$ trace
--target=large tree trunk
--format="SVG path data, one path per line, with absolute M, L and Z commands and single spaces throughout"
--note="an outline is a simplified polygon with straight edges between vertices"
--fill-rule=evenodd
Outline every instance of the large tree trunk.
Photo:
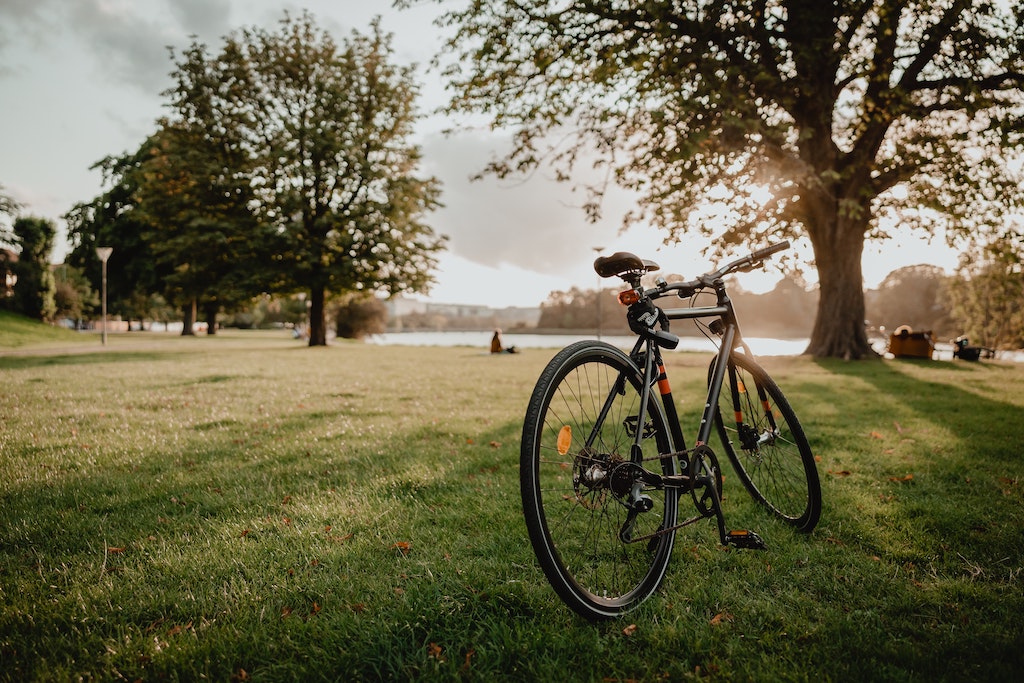
M 858 359 L 878 357 L 871 348 L 866 333 L 862 265 L 863 250 L 867 226 L 851 219 L 837 216 L 830 221 L 830 229 L 810 230 L 819 278 L 820 292 L 816 319 L 806 353 L 818 357 L 835 357 L 847 359 Z
M 309 346 L 327 346 L 326 335 L 325 292 L 323 287 L 313 287 L 311 291 L 309 314 Z
M 181 336 L 195 336 L 194 326 L 196 318 L 196 301 L 193 300 L 183 306 L 182 309 L 183 324 Z

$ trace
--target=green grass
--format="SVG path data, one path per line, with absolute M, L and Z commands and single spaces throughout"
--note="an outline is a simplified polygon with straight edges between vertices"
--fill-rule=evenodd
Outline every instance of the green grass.
M 9 349 L 26 346 L 37 348 L 51 347 L 57 345 L 70 345 L 79 344 L 93 336 L 85 335 L 62 328 L 42 324 L 25 317 L 0 309 L 0 349 Z
M 1021 457 L 1024 369 L 1003 363 L 817 362 L 805 358 L 765 360 L 800 415 L 818 456 L 825 500 L 821 524 L 811 536 L 796 535 L 765 517 L 725 480 L 731 523 L 756 529 L 771 546 L 766 553 L 722 550 L 710 524 L 682 531 L 663 590 L 624 620 L 591 626 L 559 602 L 535 563 L 522 520 L 518 488 L 518 448 L 522 417 L 533 383 L 552 350 L 492 357 L 481 349 L 400 348 L 341 343 L 311 350 L 283 333 L 234 333 L 192 339 L 142 334 L 112 336 L 107 348 L 46 349 L 0 354 L 0 680 L 252 680 L 611 680 L 1019 680 L 1024 646 L 1024 461 Z M 668 368 L 685 416 L 696 415 L 707 359 L 698 354 L 673 354 Z

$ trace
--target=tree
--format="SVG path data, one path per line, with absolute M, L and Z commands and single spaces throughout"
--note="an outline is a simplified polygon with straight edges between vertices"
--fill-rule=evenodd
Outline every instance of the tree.
M 440 22 L 455 29 L 446 51 L 455 57 L 445 69 L 454 92 L 451 113 L 485 113 L 495 126 L 514 129 L 512 150 L 487 168 L 498 175 L 531 170 L 549 160 L 567 178 L 577 161 L 595 156 L 611 180 L 639 193 L 639 207 L 626 220 L 646 220 L 665 229 L 670 239 L 688 230 L 700 230 L 724 246 L 804 233 L 812 244 L 821 294 L 808 350 L 814 356 L 872 357 L 865 331 L 862 256 L 865 239 L 887 236 L 895 219 L 931 232 L 945 226 L 950 235 L 974 233 L 993 223 L 995 214 L 1022 205 L 1018 166 L 1007 160 L 1022 151 L 1022 87 L 1024 75 L 1022 12 L 1002 0 L 698 0 L 688 2 L 497 0 L 446 11 Z M 594 183 L 588 210 L 595 216 L 605 184 Z M 723 206 L 709 222 L 708 200 Z
M 867 317 L 873 325 L 886 327 L 890 332 L 901 325 L 909 325 L 912 329 L 933 331 L 938 336 L 947 336 L 953 332 L 946 290 L 947 275 L 941 268 L 931 265 L 921 264 L 901 268 L 889 273 L 869 299 Z
M 964 332 L 974 345 L 997 349 L 1011 346 L 1019 348 L 1024 344 L 1024 233 L 1011 231 L 972 253 L 965 254 L 961 259 L 956 279 L 952 281 L 948 294 L 951 302 L 954 316 L 963 326 Z
M 14 289 L 14 309 L 25 316 L 44 321 L 51 321 L 56 310 L 54 296 L 56 287 L 49 260 L 52 253 L 56 236 L 56 228 L 52 221 L 43 218 L 23 217 L 14 221 L 13 232 L 15 244 L 21 249 L 19 259 L 14 268 L 17 279 Z
M 438 205 L 439 181 L 416 176 L 421 152 L 410 140 L 417 115 L 413 104 L 417 92 L 411 68 L 393 66 L 391 42 L 375 22 L 368 37 L 355 33 L 339 47 L 305 12 L 299 19 L 286 16 L 276 34 L 254 27 L 229 37 L 218 59 L 220 71 L 233 85 L 220 93 L 222 106 L 236 112 L 250 158 L 249 180 L 255 191 L 253 205 L 258 219 L 272 228 L 277 239 L 276 266 L 283 278 L 283 290 L 310 292 L 310 345 L 326 344 L 325 301 L 328 293 L 422 291 L 432 282 L 433 256 L 445 243 L 423 220 L 424 215 Z

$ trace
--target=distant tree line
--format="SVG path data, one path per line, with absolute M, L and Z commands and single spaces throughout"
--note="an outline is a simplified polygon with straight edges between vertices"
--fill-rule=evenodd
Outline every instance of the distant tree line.
M 867 336 L 884 337 L 900 326 L 907 325 L 916 330 L 929 330 L 938 340 L 951 340 L 962 335 L 969 336 L 972 344 L 993 348 L 1024 348 L 1024 273 L 1019 236 L 1011 232 L 1002 238 L 963 257 L 956 274 L 949 276 L 940 268 L 930 265 L 914 265 L 895 270 L 882 281 L 877 289 L 866 291 Z M 802 339 L 811 333 L 818 304 L 818 291 L 795 278 L 784 278 L 769 292 L 757 294 L 734 288 L 732 298 L 747 335 Z M 599 307 L 595 290 L 574 289 L 553 292 L 542 305 L 538 328 L 549 329 L 597 330 L 599 308 L 601 331 L 610 334 L 629 334 L 623 310 L 613 290 L 601 290 Z M 677 322 L 673 332 L 694 335 L 700 332 L 691 324 Z

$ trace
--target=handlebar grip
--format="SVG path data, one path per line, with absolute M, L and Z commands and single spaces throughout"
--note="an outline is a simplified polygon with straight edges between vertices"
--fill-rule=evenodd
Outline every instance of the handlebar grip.
M 785 240 L 753 252 L 751 255 L 751 259 L 755 261 L 761 261 L 780 251 L 783 251 L 791 247 L 789 240 Z

